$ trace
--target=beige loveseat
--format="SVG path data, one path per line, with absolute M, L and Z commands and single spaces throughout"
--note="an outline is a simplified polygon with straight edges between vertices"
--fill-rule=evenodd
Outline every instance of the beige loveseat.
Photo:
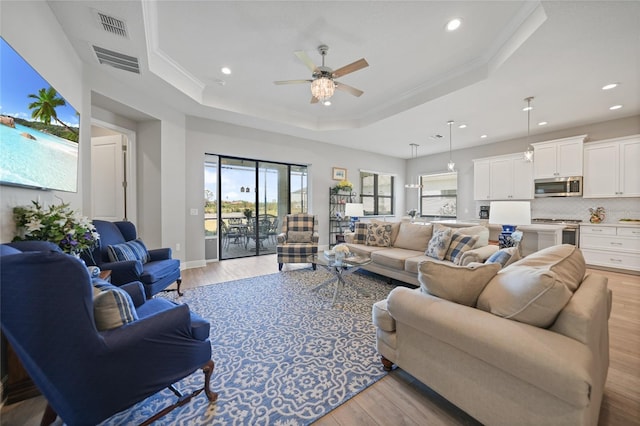
M 449 229 L 452 235 L 456 234 L 475 237 L 473 246 L 459 254 L 457 264 L 466 265 L 472 262 L 483 262 L 498 250 L 497 246 L 489 245 L 489 229 L 482 225 L 468 227 L 454 228 L 438 224 L 416 224 L 408 222 L 384 222 L 373 220 L 367 223 L 358 223 L 355 232 L 345 232 L 345 242 L 353 254 L 371 257 L 372 262 L 362 268 L 372 272 L 418 286 L 418 266 L 427 259 L 452 264 L 453 244 L 447 243 L 445 259 L 437 260 L 425 254 L 434 233 L 434 229 Z M 386 228 L 388 232 L 388 240 L 382 238 L 366 240 L 366 233 L 371 231 L 371 225 L 375 226 L 378 230 Z
M 420 274 L 421 288 L 396 287 L 387 298 L 373 306 L 373 321 L 377 328 L 377 349 L 387 370 L 394 364 L 411 374 L 467 413 L 486 425 L 597 425 L 609 363 L 608 321 L 611 303 L 606 277 L 593 274 L 585 275 L 584 257 L 575 246 L 563 245 L 544 249 L 507 266 L 494 275 L 497 265 L 478 265 L 471 267 L 435 266 L 429 262 L 422 264 Z

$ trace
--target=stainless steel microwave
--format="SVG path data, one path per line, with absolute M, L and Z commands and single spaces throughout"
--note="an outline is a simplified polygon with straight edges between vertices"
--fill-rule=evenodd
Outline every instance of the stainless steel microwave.
M 570 197 L 572 196 L 581 197 L 583 193 L 582 183 L 583 185 L 583 178 L 581 176 L 577 177 L 551 178 L 545 179 L 536 179 L 534 182 L 534 193 L 535 197 Z

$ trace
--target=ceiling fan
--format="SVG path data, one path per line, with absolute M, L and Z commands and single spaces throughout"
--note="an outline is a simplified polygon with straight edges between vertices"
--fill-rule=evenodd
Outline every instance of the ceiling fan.
M 328 52 L 328 46 L 324 45 L 319 45 L 318 50 L 322 57 L 322 65 L 317 67 L 304 51 L 296 51 L 295 54 L 312 72 L 312 79 L 298 80 L 274 81 L 276 85 L 292 84 L 311 83 L 311 92 L 312 94 L 311 103 L 321 102 L 326 103 L 333 95 L 336 89 L 346 92 L 357 97 L 361 96 L 364 92 L 351 86 L 342 83 L 335 80 L 336 79 L 366 67 L 369 65 L 364 58 L 358 60 L 348 65 L 342 67 L 334 71 L 330 68 L 325 66 L 325 57 Z

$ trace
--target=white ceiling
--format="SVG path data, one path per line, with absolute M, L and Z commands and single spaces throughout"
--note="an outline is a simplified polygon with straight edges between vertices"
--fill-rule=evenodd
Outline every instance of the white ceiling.
M 91 67 L 100 67 L 118 81 L 189 114 L 403 158 L 411 157 L 410 143 L 419 143 L 418 156 L 449 150 L 448 120 L 453 120 L 453 150 L 527 136 L 526 96 L 534 96 L 531 135 L 640 114 L 640 1 L 542 1 L 457 1 L 167 1 L 53 1 L 48 2 L 81 59 Z M 330 46 L 325 65 L 335 69 L 364 57 L 370 66 L 338 79 L 365 92 L 358 98 L 337 90 L 329 107 L 311 103 L 308 84 L 275 86 L 273 80 L 310 79 L 310 71 L 293 53 L 303 49 L 317 65 L 322 61 L 316 47 L 322 43 Z M 141 71 L 139 75 L 98 64 L 92 44 L 139 58 Z M 105 32 L 97 20 L 95 10 L 124 20 L 129 34 L 127 38 Z M 91 102 L 118 112 L 118 105 L 101 96 Z M 453 33 L 445 30 L 448 19 L 462 18 L 462 27 Z M 604 92 L 600 87 L 611 82 L 621 83 L 618 88 Z M 233 71 L 228 77 L 219 70 L 225 65 Z M 615 112 L 608 109 L 615 103 L 624 106 Z M 544 120 L 550 124 L 540 128 L 537 123 Z M 130 110 L 121 113 L 135 119 Z M 436 133 L 445 137 L 434 140 Z

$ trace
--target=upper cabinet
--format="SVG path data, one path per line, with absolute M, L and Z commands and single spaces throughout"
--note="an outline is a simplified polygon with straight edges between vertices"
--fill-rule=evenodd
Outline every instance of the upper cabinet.
M 535 179 L 577 176 L 583 176 L 583 146 L 586 135 L 572 137 L 556 140 L 537 143 L 533 143 L 534 150 L 533 175 Z
M 525 160 L 522 154 L 520 153 L 474 160 L 474 200 L 521 200 L 533 198 L 533 170 L 532 163 Z
M 628 197 L 640 197 L 640 139 L 640 135 L 630 136 L 586 144 L 584 148 L 584 181 L 583 198 Z

